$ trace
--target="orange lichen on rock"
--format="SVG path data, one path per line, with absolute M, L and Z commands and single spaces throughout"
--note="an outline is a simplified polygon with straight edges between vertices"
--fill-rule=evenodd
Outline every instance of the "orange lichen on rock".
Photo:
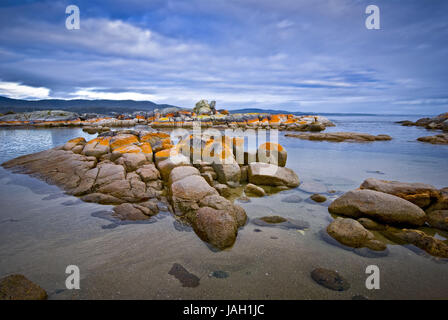
M 143 152 L 144 153 L 150 154 L 154 152 L 153 151 L 151 145 L 147 142 L 143 142 L 145 143 L 141 143 L 139 146 Z
M 139 146 L 131 144 L 131 145 L 122 146 L 114 149 L 113 152 L 116 153 L 120 153 L 124 154 L 125 153 L 141 153 L 142 151 L 142 150 Z
M 138 138 L 134 135 L 130 134 L 124 134 L 112 138 L 110 145 L 111 149 L 114 150 L 119 147 L 124 146 L 135 143 L 137 143 L 139 142 Z
M 102 145 L 104 146 L 109 145 L 109 140 L 110 142 L 111 137 L 97 137 L 87 142 L 87 144 L 97 144 Z
M 85 138 L 81 137 L 77 137 L 77 138 L 72 139 L 66 142 L 76 144 L 83 142 L 86 142 Z
M 284 149 L 280 144 L 269 142 L 268 142 L 261 144 L 259 147 L 259 149 L 264 149 L 270 151 L 272 150 L 283 151 Z

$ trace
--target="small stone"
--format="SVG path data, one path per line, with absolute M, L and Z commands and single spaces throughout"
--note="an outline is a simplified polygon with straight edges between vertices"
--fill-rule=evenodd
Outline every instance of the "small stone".
M 170 271 L 169 270 L 169 274 L 174 276 L 174 277 L 180 281 L 183 287 L 195 287 L 199 286 L 200 280 L 197 276 L 191 273 L 180 264 L 178 263 L 174 263 Z
M 332 290 L 339 291 L 344 291 L 349 289 L 350 285 L 347 280 L 340 275 L 335 271 L 327 269 L 321 268 L 316 268 L 311 272 L 311 276 L 314 281 L 320 285 Z
M 288 196 L 282 199 L 282 202 L 291 203 L 299 203 L 303 200 L 301 196 L 297 194 L 293 194 L 293 195 Z
M 328 199 L 324 196 L 319 194 L 313 194 L 310 198 L 314 201 L 320 203 L 324 202 Z

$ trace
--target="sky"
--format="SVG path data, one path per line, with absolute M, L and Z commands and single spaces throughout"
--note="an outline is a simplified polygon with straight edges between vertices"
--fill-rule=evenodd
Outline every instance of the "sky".
M 260 108 L 310 112 L 417 114 L 436 114 L 448 111 L 448 0 L 369 0 L 171 0 L 37 1 L 1 0 L 0 5 L 0 96 L 22 99 L 121 99 L 146 100 L 191 108 L 200 99 L 216 100 L 218 109 Z M 373 4 L 380 8 L 380 30 L 370 30 L 365 27 L 366 7 Z M 65 26 L 67 5 L 77 5 L 80 11 L 80 30 L 68 30 Z

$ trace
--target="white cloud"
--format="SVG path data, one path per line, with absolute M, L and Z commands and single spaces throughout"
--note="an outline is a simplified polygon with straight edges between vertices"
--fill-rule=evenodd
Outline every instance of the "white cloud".
M 278 23 L 277 22 L 277 26 L 279 29 L 283 29 L 291 27 L 295 25 L 295 23 L 289 20 L 285 19 L 286 20 L 283 20 Z
M 0 81 L 0 95 L 16 99 L 42 99 L 49 98 L 50 89 L 43 87 L 34 87 L 14 82 L 8 82 Z
M 154 95 L 136 92 L 127 91 L 123 92 L 108 92 L 102 91 L 97 88 L 85 88 L 87 89 L 82 89 L 70 94 L 73 98 L 78 99 L 86 99 L 91 100 L 95 99 L 118 100 L 127 100 L 144 101 L 149 100 L 154 101 L 161 98 Z

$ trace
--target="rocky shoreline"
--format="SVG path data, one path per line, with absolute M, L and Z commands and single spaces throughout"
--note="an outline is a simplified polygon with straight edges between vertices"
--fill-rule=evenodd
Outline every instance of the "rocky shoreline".
M 219 110 L 215 109 L 216 104 L 213 100 L 210 104 L 205 100 L 200 100 L 193 109 L 168 108 L 146 112 L 136 112 L 129 114 L 102 115 L 96 114 L 85 114 L 79 115 L 68 111 L 47 110 L 6 115 L 0 117 L 0 126 L 8 127 L 29 126 L 38 128 L 53 127 L 82 127 L 88 133 L 99 133 L 108 131 L 114 127 L 132 127 L 139 124 L 149 126 L 153 128 L 192 128 L 195 123 L 200 123 L 201 127 L 229 128 L 255 129 L 259 128 L 295 131 L 309 131 L 316 132 L 323 131 L 327 127 L 335 125 L 325 117 L 314 115 L 304 115 L 257 113 L 232 114 L 228 111 L 223 109 Z
M 299 179 L 295 172 L 285 167 L 287 154 L 282 146 L 272 143 L 263 143 L 253 155 L 254 160 L 250 162 L 250 157 L 247 151 L 243 163 L 237 163 L 235 157 L 238 145 L 231 149 L 224 140 L 197 138 L 192 135 L 185 136 L 174 145 L 169 134 L 155 130 L 151 131 L 122 130 L 102 133 L 97 138 L 87 141 L 83 138 L 75 138 L 59 147 L 33 154 L 22 156 L 3 163 L 2 166 L 16 173 L 29 174 L 61 187 L 69 194 L 80 197 L 82 201 L 114 205 L 114 217 L 124 220 L 145 220 L 158 213 L 160 205 L 167 206 L 175 217 L 191 225 L 200 238 L 219 249 L 224 249 L 232 246 L 237 236 L 238 228 L 243 226 L 247 219 L 244 209 L 228 199 L 245 196 L 245 190 L 249 196 L 263 196 L 267 193 L 293 188 L 299 186 Z M 200 145 L 200 154 L 213 154 L 213 162 L 194 161 L 190 147 L 196 144 Z M 266 155 L 274 150 L 278 150 L 279 158 L 278 165 L 272 163 Z
M 444 132 L 433 136 L 427 136 L 421 137 L 416 140 L 427 143 L 436 144 L 448 144 L 448 113 L 444 113 L 432 118 L 423 118 L 419 119 L 415 122 L 409 121 L 407 120 L 395 122 L 404 126 L 415 126 L 422 127 L 429 130 L 441 130 Z

